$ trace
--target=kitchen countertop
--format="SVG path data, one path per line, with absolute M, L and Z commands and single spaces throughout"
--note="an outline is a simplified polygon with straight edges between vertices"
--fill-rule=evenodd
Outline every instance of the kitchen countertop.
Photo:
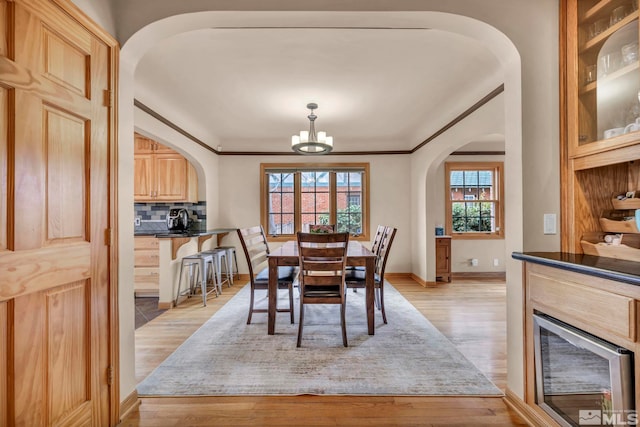
M 631 284 L 640 286 L 640 263 L 626 260 L 588 255 L 562 252 L 512 252 L 512 258 L 519 260 L 548 266 L 602 278 Z
M 228 233 L 236 231 L 236 228 L 217 228 L 219 229 L 201 230 L 199 231 L 195 230 L 189 230 L 185 232 L 181 233 L 171 232 L 154 234 L 158 238 L 193 237 L 197 237 Z
M 184 238 L 197 237 L 220 234 L 235 232 L 237 228 L 218 228 L 220 229 L 200 230 L 188 230 L 184 232 L 169 232 L 145 231 L 135 232 L 133 236 L 153 236 L 159 238 Z

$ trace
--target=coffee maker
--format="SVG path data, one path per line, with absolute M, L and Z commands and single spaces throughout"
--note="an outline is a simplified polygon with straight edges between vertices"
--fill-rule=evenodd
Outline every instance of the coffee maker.
M 187 210 L 183 208 L 171 208 L 167 217 L 167 226 L 168 230 L 173 232 L 180 231 L 184 231 L 188 229 L 189 222 L 189 218 Z

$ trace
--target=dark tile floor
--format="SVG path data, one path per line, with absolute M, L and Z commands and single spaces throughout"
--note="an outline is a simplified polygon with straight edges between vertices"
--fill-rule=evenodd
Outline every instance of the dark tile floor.
M 158 297 L 135 297 L 135 308 L 136 312 L 135 321 L 135 328 L 137 329 L 167 310 L 162 310 L 158 309 Z

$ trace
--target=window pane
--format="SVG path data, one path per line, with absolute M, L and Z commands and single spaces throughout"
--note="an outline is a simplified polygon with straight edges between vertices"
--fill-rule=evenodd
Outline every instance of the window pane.
M 362 234 L 363 214 L 363 206 L 366 206 L 366 195 L 363 187 L 365 167 L 358 170 L 336 172 L 327 170 L 301 170 L 305 165 L 299 164 L 294 167 L 298 170 L 289 172 L 282 170 L 282 166 L 278 165 L 278 169 L 270 172 L 268 168 L 264 169 L 268 177 L 267 184 L 263 189 L 265 212 L 261 214 L 267 223 L 263 224 L 270 235 L 293 235 L 296 231 L 303 230 L 307 224 L 331 224 L 336 223 L 337 229 L 355 234 Z
M 362 172 L 339 172 L 336 173 L 337 221 L 337 230 L 341 232 L 349 232 L 355 234 L 361 234 L 362 224 Z
M 499 191 L 497 178 L 500 173 L 500 166 L 478 163 L 479 169 L 461 169 L 454 170 L 456 163 L 447 164 L 447 170 L 449 181 L 449 186 L 446 190 L 449 196 L 451 211 L 451 232 L 462 233 L 468 232 L 475 233 L 497 233 L 499 204 L 498 197 Z
M 289 234 L 294 234 L 294 214 L 273 214 L 269 216 L 269 226 L 266 234 L 272 235 Z
M 287 234 L 287 230 L 291 229 L 293 224 L 292 220 L 294 208 L 293 198 L 294 184 L 294 177 L 292 173 L 268 173 L 269 191 L 267 196 L 268 214 L 269 223 L 267 227 L 267 233 L 271 235 Z

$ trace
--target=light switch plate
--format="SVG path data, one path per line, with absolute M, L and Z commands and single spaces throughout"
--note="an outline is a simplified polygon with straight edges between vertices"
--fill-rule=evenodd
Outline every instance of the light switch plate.
M 544 214 L 544 234 L 555 234 L 557 233 L 556 228 L 556 214 L 548 213 L 550 214 Z

